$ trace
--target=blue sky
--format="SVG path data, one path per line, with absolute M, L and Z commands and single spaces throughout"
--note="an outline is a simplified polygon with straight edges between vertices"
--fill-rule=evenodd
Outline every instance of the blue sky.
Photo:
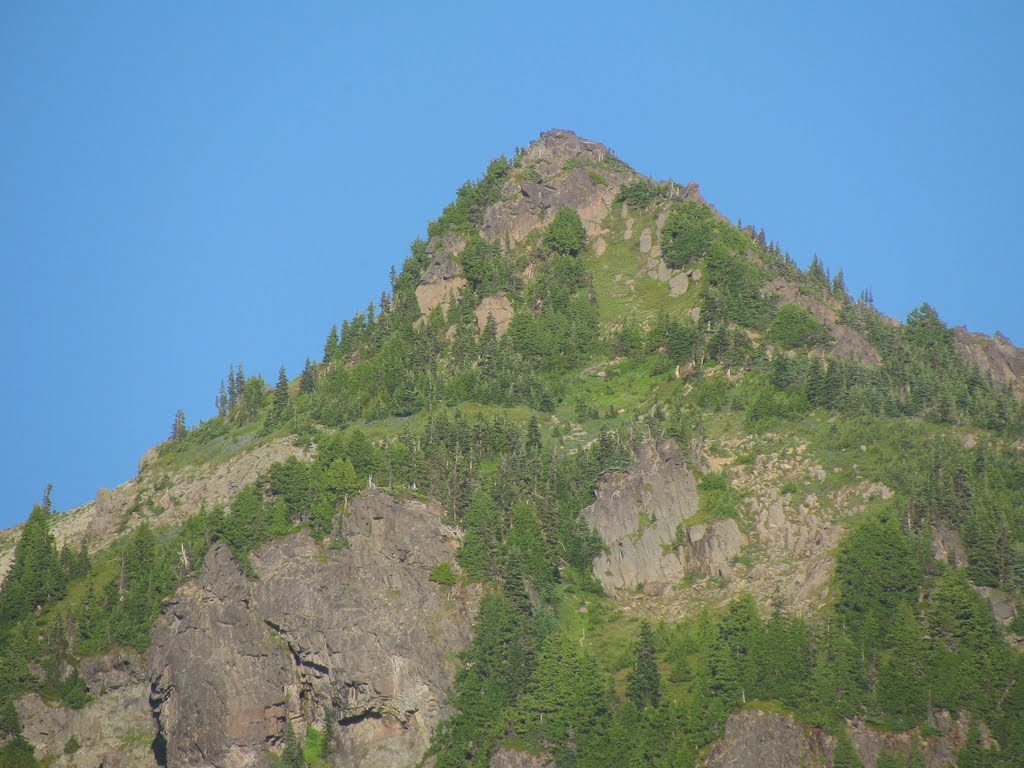
M 212 415 L 217 386 L 232 361 L 273 380 L 281 363 L 295 375 L 306 357 L 319 355 L 327 329 L 378 297 L 389 272 L 465 179 L 480 175 L 488 160 L 558 126 L 605 143 L 640 171 L 683 182 L 694 179 L 725 215 L 762 226 L 804 266 L 816 251 L 833 270 L 843 268 L 852 292 L 870 286 L 880 309 L 899 317 L 927 299 L 947 322 L 1024 341 L 1018 294 L 1022 285 L 1022 108 L 1024 7 L 1017 3 L 641 3 L 394 3 L 373 8 L 347 3 L 47 3 L 0 5 L 0 307 L 3 413 L 1 527 L 23 520 L 49 481 L 63 510 L 131 478 L 140 454 L 167 435 L 178 407 L 192 423 Z

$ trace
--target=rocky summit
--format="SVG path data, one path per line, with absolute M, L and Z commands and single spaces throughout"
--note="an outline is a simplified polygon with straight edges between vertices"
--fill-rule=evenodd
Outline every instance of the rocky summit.
M 715 768 L 1020 766 L 1024 761 L 1024 352 L 1008 339 L 949 327 L 928 303 L 898 321 L 876 311 L 870 293 L 850 295 L 840 267 L 815 260 L 803 270 L 763 228 L 731 222 L 702 197 L 698 186 L 645 178 L 601 143 L 554 129 L 466 183 L 415 243 L 378 302 L 327 330 L 322 357 L 272 384 L 232 363 L 219 387 L 217 415 L 191 428 L 176 418 L 172 438 L 145 453 L 136 478 L 77 509 L 58 511 L 45 498 L 22 525 L 0 535 L 0 765 L 104 768 L 385 767 L 593 768 L 630 765 Z

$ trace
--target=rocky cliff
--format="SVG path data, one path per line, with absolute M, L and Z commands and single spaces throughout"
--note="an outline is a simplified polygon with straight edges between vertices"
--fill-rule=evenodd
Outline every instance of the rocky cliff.
M 832 765 L 836 747 L 836 738 L 821 729 L 805 725 L 786 714 L 752 708 L 736 713 L 728 719 L 724 738 L 712 745 L 704 760 L 704 768 L 827 768 Z M 875 730 L 859 722 L 850 723 L 852 745 L 866 768 L 876 768 L 880 754 L 889 753 L 905 760 L 909 758 L 912 750 L 918 750 L 926 768 L 945 768 L 955 765 L 955 752 L 965 744 L 970 719 L 968 713 L 961 713 L 956 717 L 941 709 L 934 714 L 926 735 L 920 729 L 899 733 Z
M 240 488 L 254 481 L 273 464 L 294 456 L 304 459 L 309 458 L 307 450 L 295 446 L 293 438 L 279 438 L 249 446 L 239 446 L 236 453 L 226 460 L 169 469 L 165 463 L 156 462 L 157 448 L 150 449 L 140 462 L 139 473 L 135 478 L 113 489 L 99 489 L 95 500 L 51 518 L 51 529 L 58 545 L 77 549 L 84 541 L 93 552 L 108 546 L 119 537 L 129 533 L 146 519 L 153 525 L 178 525 L 201 509 L 203 503 L 210 507 L 230 502 Z M 20 527 L 0 531 L 0 581 L 13 561 L 14 547 L 21 531 Z
M 216 543 L 205 559 L 200 578 L 183 586 L 166 604 L 152 634 L 152 645 L 145 661 L 128 657 L 83 663 L 83 673 L 96 700 L 79 712 L 50 707 L 33 694 L 18 702 L 27 736 L 41 755 L 53 755 L 55 766 L 154 766 L 159 760 L 172 768 L 267 766 L 271 752 L 282 747 L 288 719 L 300 736 L 309 725 L 322 728 L 329 715 L 335 720 L 334 764 L 367 768 L 414 765 L 419 761 L 439 720 L 448 713 L 447 696 L 453 680 L 457 655 L 468 643 L 477 598 L 474 589 L 441 586 L 427 579 L 432 567 L 451 560 L 460 534 L 442 523 L 440 508 L 370 490 L 353 500 L 341 529 L 345 547 L 323 546 L 302 533 L 273 541 L 251 556 L 257 579 L 246 579 L 227 547 Z M 60 752 L 72 735 L 83 747 L 70 757 Z
M 690 569 L 704 575 L 727 577 L 731 572 L 729 561 L 738 554 L 744 539 L 735 520 L 729 519 L 686 527 L 685 523 L 697 513 L 699 504 L 695 476 L 685 467 L 681 451 L 675 443 L 650 441 L 640 446 L 636 453 L 636 463 L 625 470 L 604 476 L 598 485 L 595 502 L 583 511 L 584 518 L 606 543 L 608 549 L 594 560 L 594 575 L 608 591 L 642 588 L 649 593 L 659 594 L 680 581 Z

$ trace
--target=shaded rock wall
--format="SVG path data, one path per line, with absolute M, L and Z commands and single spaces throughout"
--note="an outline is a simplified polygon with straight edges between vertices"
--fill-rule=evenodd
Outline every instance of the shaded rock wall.
M 208 555 L 199 581 L 184 586 L 166 606 L 153 632 L 149 663 L 154 707 L 167 747 L 167 764 L 173 768 L 268 765 L 268 751 L 282 746 L 286 719 L 291 717 L 299 734 L 308 725 L 321 725 L 331 708 L 337 724 L 336 764 L 361 767 L 414 765 L 421 757 L 438 722 L 448 713 L 445 704 L 455 671 L 455 655 L 469 643 L 476 592 L 438 586 L 428 580 L 429 571 L 440 562 L 452 559 L 459 533 L 442 524 L 440 509 L 414 501 L 399 501 L 382 492 L 369 491 L 354 499 L 342 528 L 348 549 L 325 549 L 303 533 L 272 542 L 251 557 L 259 579 L 246 581 L 227 548 L 217 544 Z

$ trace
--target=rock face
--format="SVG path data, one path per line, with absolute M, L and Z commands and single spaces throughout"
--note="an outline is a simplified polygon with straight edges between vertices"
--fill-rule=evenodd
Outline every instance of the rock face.
M 611 164 L 605 161 L 614 156 L 604 145 L 583 139 L 568 131 L 553 130 L 541 134 L 540 138 L 530 144 L 520 159 L 520 164 L 534 172 L 529 178 L 509 180 L 503 188 L 501 201 L 489 207 L 485 212 L 481 231 L 484 237 L 493 242 L 502 243 L 507 239 L 510 244 L 521 242 L 533 231 L 545 225 L 561 205 L 576 209 L 589 236 L 593 238 L 600 234 L 602 226 L 621 185 L 635 176 L 623 163 Z M 581 164 L 602 165 L 598 179 L 586 169 L 578 167 L 565 172 L 565 163 L 571 160 Z
M 489 768 L 555 768 L 555 762 L 550 756 L 544 753 L 537 755 L 519 750 L 508 748 L 501 748 L 492 755 L 489 762 Z
M 756 710 L 750 710 L 731 715 L 726 724 L 725 736 L 711 747 L 705 762 L 706 768 L 791 768 L 804 765 L 808 768 L 825 768 L 831 764 L 831 757 L 834 747 L 831 737 L 815 729 L 807 728 L 788 716 Z
M 452 259 L 459 255 L 466 245 L 465 239 L 456 235 L 446 235 L 441 238 L 432 238 L 427 247 L 427 253 L 432 256 L 432 261 L 423 274 L 415 292 L 421 314 L 425 317 L 435 308 L 439 306 L 447 312 L 451 302 L 457 299 L 468 282 L 462 275 L 462 268 Z
M 973 333 L 962 327 L 955 327 L 953 332 L 958 347 L 965 358 L 972 362 L 984 373 L 990 374 L 995 382 L 1002 384 L 1010 384 L 1019 392 L 1024 392 L 1024 349 L 1015 347 L 1007 337 L 998 332 L 991 337 L 978 333 Z
M 28 694 L 17 701 L 17 710 L 24 729 L 24 735 L 36 750 L 37 756 L 48 758 L 53 768 L 151 768 L 156 765 L 152 745 L 157 734 L 155 722 L 150 714 L 148 676 L 141 658 L 130 654 L 112 654 L 82 661 L 80 672 L 94 699 L 78 711 L 44 702 L 37 694 Z M 64 754 L 64 748 L 73 737 L 81 746 L 71 754 Z
M 799 286 L 783 278 L 778 278 L 768 283 L 767 290 L 779 296 L 780 303 L 793 303 L 805 310 L 828 329 L 834 340 L 830 351 L 833 356 L 851 358 L 870 366 L 879 365 L 882 360 L 881 356 L 871 343 L 857 330 L 840 323 L 839 317 L 834 308 L 818 298 L 801 293 Z
M 136 478 L 114 489 L 100 489 L 94 501 L 51 518 L 51 528 L 59 548 L 66 544 L 75 550 L 85 541 L 93 552 L 110 545 L 116 538 L 132 531 L 145 519 L 154 525 L 177 525 L 198 511 L 203 503 L 209 506 L 229 502 L 240 488 L 252 482 L 273 464 L 294 456 L 303 459 L 309 458 L 306 451 L 295 446 L 292 438 L 281 438 L 250 448 L 221 463 L 186 467 L 169 472 L 161 472 L 148 460 Z M 13 560 L 14 545 L 21 532 L 20 527 L 0 532 L 0 581 Z
M 482 333 L 489 316 L 493 316 L 495 321 L 497 334 L 499 339 L 507 329 L 514 315 L 514 309 L 512 303 L 504 292 L 500 292 L 494 296 L 485 297 L 475 311 L 475 315 L 479 329 Z
M 438 508 L 372 491 L 354 498 L 342 529 L 349 543 L 348 549 L 325 549 L 303 533 L 272 542 L 251 556 L 258 580 L 246 580 L 225 546 L 217 545 L 209 552 L 199 582 L 184 586 L 165 608 L 153 632 L 149 661 L 152 677 L 152 700 L 171 768 L 267 766 L 269 749 L 280 747 L 288 717 L 300 734 L 307 725 L 322 725 L 329 709 L 336 719 L 336 765 L 365 767 L 414 765 L 419 761 L 438 722 L 448 713 L 444 703 L 454 675 L 454 655 L 468 644 L 475 603 L 474 592 L 451 591 L 427 580 L 432 567 L 451 559 L 459 541 L 457 532 L 442 525 Z
M 804 725 L 788 715 L 752 709 L 733 714 L 726 723 L 725 736 L 711 747 L 704 761 L 706 768 L 824 768 L 831 766 L 836 746 L 835 738 L 820 729 Z M 886 751 L 906 758 L 913 743 L 919 743 L 926 768 L 942 768 L 955 765 L 955 751 L 964 745 L 970 717 L 963 712 L 955 719 L 946 711 L 937 711 L 932 718 L 930 736 L 923 736 L 919 729 L 903 733 L 877 731 L 859 722 L 850 723 L 852 744 L 866 768 L 876 768 L 879 756 Z
M 671 440 L 658 443 L 649 441 L 637 449 L 637 462 L 626 470 L 606 475 L 598 485 L 595 502 L 583 511 L 584 517 L 603 539 L 609 550 L 594 559 L 594 574 L 607 590 L 644 588 L 657 594 L 681 580 L 689 569 L 706 575 L 728 577 L 731 572 L 729 561 L 739 553 L 744 539 L 734 519 L 686 528 L 683 524 L 698 511 L 699 505 L 695 477 L 685 468 L 680 450 Z

